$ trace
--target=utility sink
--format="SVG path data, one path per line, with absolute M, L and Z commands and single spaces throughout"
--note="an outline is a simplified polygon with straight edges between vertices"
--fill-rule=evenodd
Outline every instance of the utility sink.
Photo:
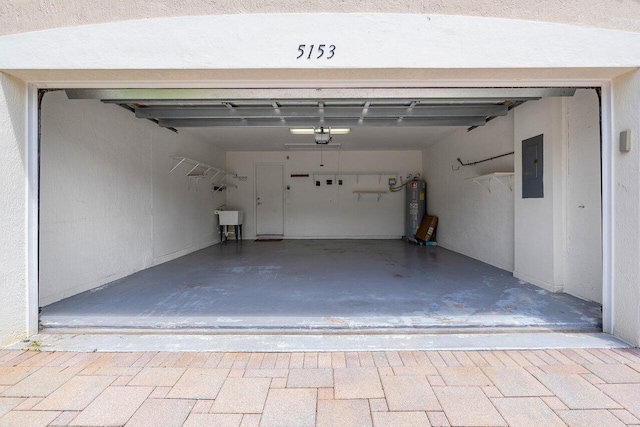
M 243 211 L 225 210 L 215 210 L 215 214 L 219 215 L 219 225 L 223 226 L 224 225 L 241 225 L 243 222 Z

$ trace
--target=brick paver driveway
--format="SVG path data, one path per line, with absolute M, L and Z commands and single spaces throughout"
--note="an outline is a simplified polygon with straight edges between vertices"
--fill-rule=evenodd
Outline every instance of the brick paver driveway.
M 78 425 L 83 426 L 129 425 L 134 426 L 420 426 L 485 426 L 608 426 L 640 424 L 640 349 L 593 350 L 568 349 L 541 351 L 428 351 L 320 353 L 94 353 L 1 351 L 0 356 L 0 426 Z

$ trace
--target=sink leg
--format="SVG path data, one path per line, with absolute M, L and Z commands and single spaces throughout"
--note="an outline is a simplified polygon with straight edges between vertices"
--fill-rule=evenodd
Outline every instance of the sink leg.
M 220 239 L 220 243 L 224 242 L 223 241 L 223 227 L 225 226 L 220 225 L 219 227 Z
M 240 238 L 241 243 L 243 239 L 242 234 L 242 224 L 240 224 L 239 226 Z
M 239 227 L 238 225 L 234 225 L 234 231 L 235 241 L 238 242 L 238 233 Z

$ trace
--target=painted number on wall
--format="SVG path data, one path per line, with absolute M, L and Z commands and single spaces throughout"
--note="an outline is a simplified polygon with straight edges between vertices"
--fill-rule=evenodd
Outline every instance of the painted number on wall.
M 313 44 L 309 45 L 301 44 L 298 47 L 298 55 L 295 59 L 301 59 L 306 58 L 307 60 L 324 58 L 328 60 L 332 59 L 335 56 L 336 46 L 332 44 L 331 45 L 321 44 L 317 45 Z

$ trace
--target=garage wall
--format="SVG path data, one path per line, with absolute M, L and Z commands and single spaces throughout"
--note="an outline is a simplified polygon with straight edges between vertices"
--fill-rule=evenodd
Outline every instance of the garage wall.
M 552 291 L 562 291 L 590 300 L 602 302 L 602 248 L 601 215 L 600 139 L 598 98 L 593 90 L 578 90 L 573 98 L 551 98 L 528 102 L 515 110 L 515 261 L 514 276 Z M 522 199 L 522 164 L 521 141 L 540 134 L 544 134 L 544 198 Z
M 490 184 L 491 192 L 481 187 L 470 178 L 494 172 L 506 172 L 514 170 L 514 156 L 509 156 L 472 166 L 461 167 L 456 159 L 460 157 L 463 162 L 473 162 L 513 151 L 513 111 L 508 116 L 495 119 L 485 126 L 469 131 L 462 129 L 450 135 L 423 151 L 424 174 L 427 184 L 428 213 L 439 216 L 438 231 L 438 244 L 444 247 L 509 271 L 513 271 L 514 263 L 514 210 L 513 193 L 507 186 L 495 181 Z M 510 179 L 504 179 L 503 184 L 510 185 Z
M 565 200 L 566 182 L 562 168 L 566 161 L 566 153 L 564 103 L 563 98 L 548 98 L 535 101 L 530 101 L 515 109 L 515 184 L 514 188 L 515 202 L 515 215 L 514 276 L 552 291 L 562 291 L 564 283 L 564 274 L 561 254 L 565 251 L 563 204 Z M 543 134 L 543 154 L 544 158 L 543 173 L 544 198 L 522 199 L 522 140 Z
M 404 233 L 404 192 L 384 194 L 378 203 L 376 195 L 363 195 L 358 203 L 354 190 L 388 190 L 388 177 L 366 176 L 360 177 L 357 184 L 355 176 L 343 176 L 343 186 L 334 185 L 326 186 L 326 180 L 334 177 L 323 177 L 322 187 L 316 187 L 312 178 L 290 178 L 291 173 L 336 172 L 397 172 L 404 176 L 410 173 L 420 173 L 422 169 L 421 151 L 328 151 L 323 154 L 324 167 L 320 167 L 320 152 L 289 151 L 285 152 L 227 152 L 227 167 L 248 180 L 238 183 L 238 188 L 229 190 L 227 196 L 227 207 L 245 211 L 244 237 L 249 239 L 255 236 L 254 166 L 261 163 L 280 163 L 285 165 L 285 185 L 291 185 L 291 190 L 285 193 L 285 238 L 400 238 Z
M 180 155 L 191 157 L 215 165 L 224 166 L 224 154 L 214 149 L 208 144 L 184 133 L 177 134 L 148 121 L 135 119 L 132 113 L 119 107 L 93 100 L 69 101 L 62 91 L 45 95 L 42 108 L 40 245 L 40 305 L 46 305 L 58 300 L 121 278 L 140 270 L 216 243 L 214 207 L 224 203 L 224 195 L 218 194 L 215 199 L 202 183 L 198 191 L 187 189 L 186 165 L 169 174 L 174 161 L 168 157 Z
M 640 274 L 640 264 L 638 260 L 640 252 L 640 182 L 640 112 L 640 70 L 618 78 L 613 83 L 614 114 L 612 151 L 614 174 L 614 189 L 613 208 L 615 237 L 613 250 L 614 256 L 612 268 L 614 276 L 613 289 L 613 331 L 615 335 L 636 346 L 640 346 Z M 631 151 L 623 153 L 618 150 L 617 143 L 620 131 L 631 130 Z
M 602 234 L 601 197 L 599 99 L 595 90 L 578 90 L 574 96 L 565 100 L 567 129 L 567 209 L 566 234 L 567 232 L 565 292 L 593 301 L 602 302 Z
M 26 138 L 26 119 L 25 115 L 27 90 L 25 83 L 0 72 L 0 149 L 3 165 L 0 169 L 0 245 L 0 288 L 2 292 L 2 309 L 0 309 L 0 347 L 24 338 L 26 331 L 27 284 L 25 231 L 26 227 L 26 155 L 24 142 Z

